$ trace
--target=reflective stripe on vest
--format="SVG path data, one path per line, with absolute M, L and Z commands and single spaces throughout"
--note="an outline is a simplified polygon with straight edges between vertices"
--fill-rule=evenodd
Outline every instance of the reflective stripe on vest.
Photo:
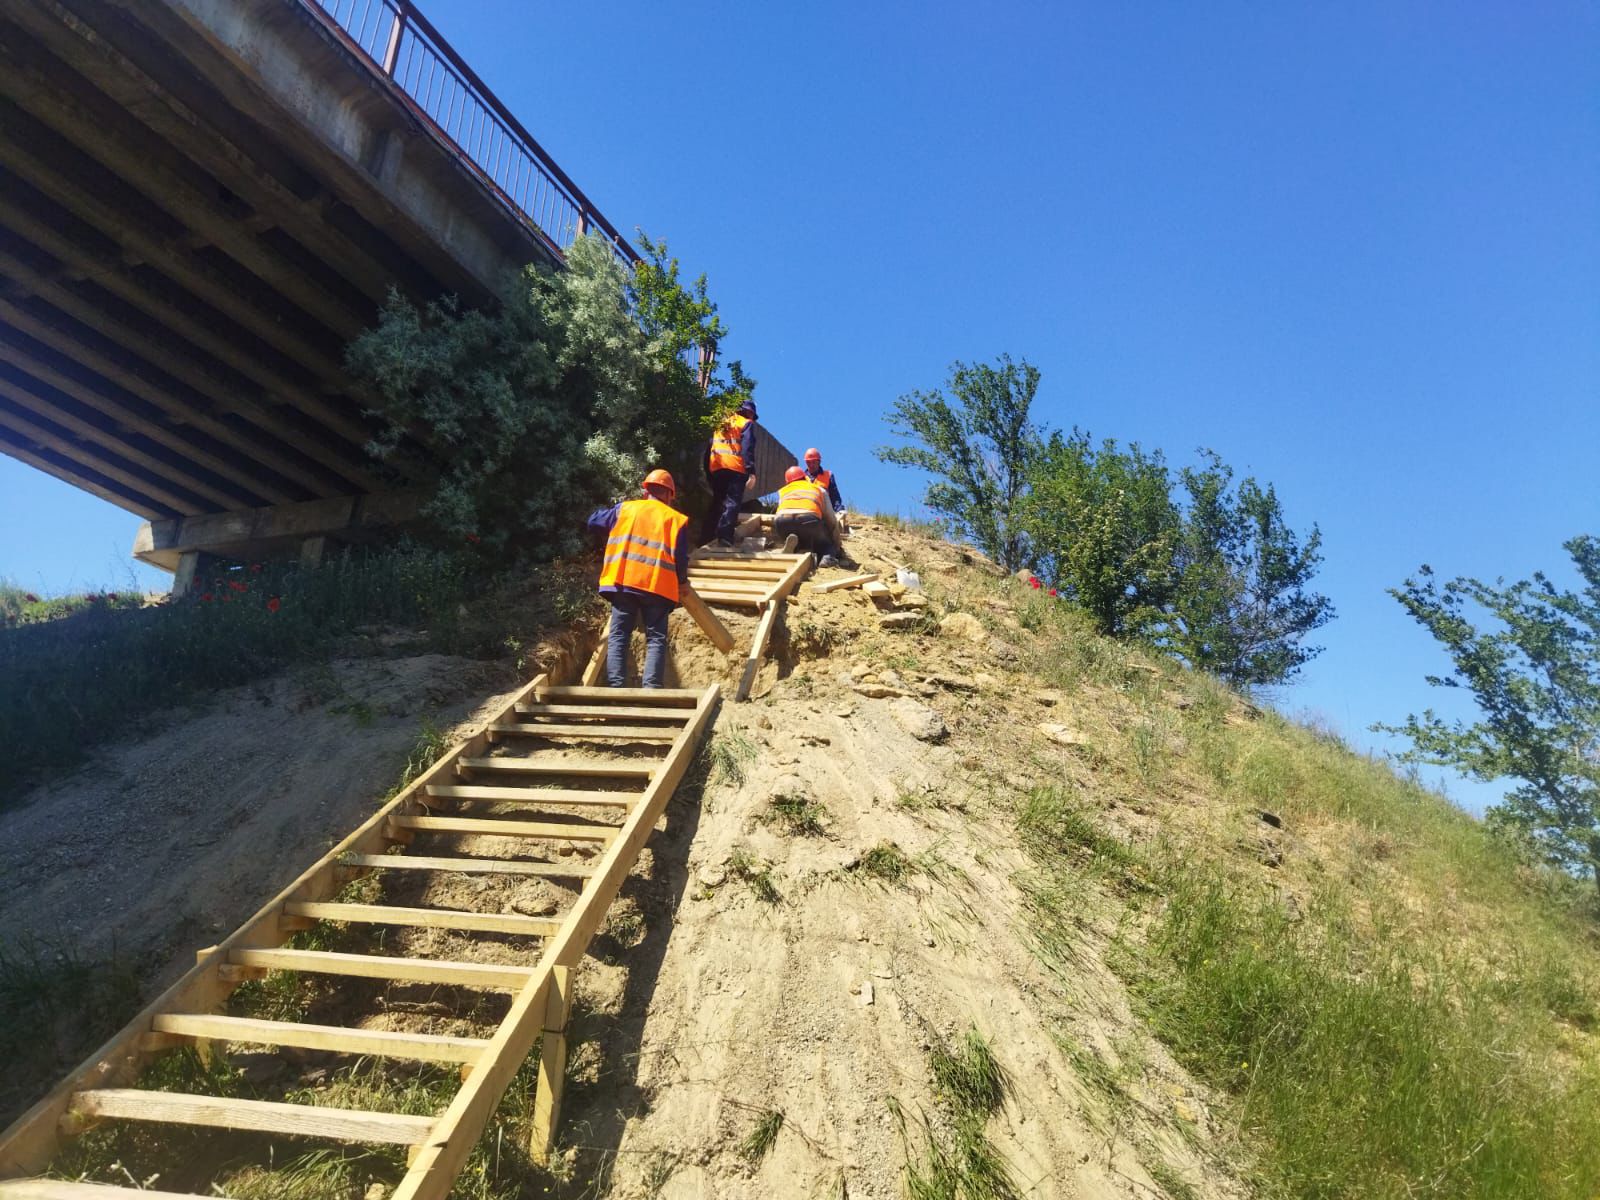
M 784 486 L 778 493 L 777 515 L 788 513 L 808 513 L 823 518 L 823 500 L 826 493 L 814 483 L 807 480 L 798 480 Z
M 712 471 L 723 470 L 744 471 L 746 466 L 741 455 L 742 433 L 750 418 L 735 414 L 719 428 L 711 444 L 710 467 Z
M 678 536 L 689 520 L 686 516 L 654 498 L 626 501 L 619 507 L 617 519 L 608 537 L 599 587 L 624 586 L 653 594 L 676 603 L 680 598 L 675 553 Z

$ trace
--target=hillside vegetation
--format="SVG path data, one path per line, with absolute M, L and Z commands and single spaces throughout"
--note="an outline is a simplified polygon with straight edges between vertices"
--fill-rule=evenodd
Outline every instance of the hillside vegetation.
M 1600 1192 L 1600 1113 L 1595 1032 L 1600 962 L 1592 888 L 1525 859 L 1447 801 L 1319 731 L 1261 709 L 1210 678 L 1101 635 L 1070 605 L 965 549 L 886 517 L 864 523 L 850 550 L 868 568 L 911 567 L 923 581 L 889 625 L 859 589 L 795 597 L 750 705 L 725 704 L 701 764 L 680 792 L 582 972 L 561 1158 L 548 1174 L 525 1162 L 527 1095 L 514 1088 L 457 1193 L 474 1197 L 909 1197 L 913 1200 L 1004 1200 L 1009 1197 L 1583 1198 Z M 397 1177 L 397 1154 L 237 1144 L 225 1173 L 232 1196 L 361 1200 Z M 433 1111 L 436 1079 L 380 1062 L 334 1071 L 294 1063 L 267 1085 L 228 1075 L 234 1093 Z M 190 1150 L 99 1130 L 60 1165 L 68 1176 L 174 1185 Z M 684 683 L 734 677 L 681 613 L 674 618 L 674 675 Z M 262 992 L 238 997 L 243 1012 L 300 1012 L 322 1000 Z M 168 1063 L 149 1086 L 178 1086 L 193 1068 Z M 451 1032 L 472 1033 L 474 1013 L 441 1014 Z

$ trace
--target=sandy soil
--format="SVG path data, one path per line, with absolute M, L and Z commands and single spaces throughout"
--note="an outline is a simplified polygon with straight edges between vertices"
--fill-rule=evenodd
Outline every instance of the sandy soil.
M 192 964 L 192 952 L 234 928 L 372 810 L 394 783 L 426 719 L 447 730 L 493 701 L 485 693 L 507 688 L 506 672 L 472 660 L 425 654 L 406 658 L 337 661 L 216 694 L 199 711 L 170 713 L 155 731 L 102 748 L 80 770 L 37 787 L 0 815 L 0 925 L 11 939 L 34 937 L 97 957 L 112 949 L 138 967 L 148 989 Z
M 1142 1163 L 1167 1161 L 1205 1197 L 1242 1194 L 1193 1145 L 1208 1118 L 1199 1091 L 1137 1025 L 1118 981 L 1093 955 L 1070 980 L 1050 973 L 1031 951 L 1018 875 L 1028 867 L 1013 833 L 1016 795 L 1052 757 L 1034 734 L 1038 703 L 1000 645 L 931 633 L 886 632 L 863 593 L 801 594 L 791 606 L 751 705 L 725 705 L 715 729 L 728 754 L 747 753 L 742 779 L 714 771 L 704 788 L 681 788 L 648 862 L 623 894 L 643 921 L 634 946 L 601 945 L 580 977 L 578 1041 L 562 1137 L 580 1193 L 629 1200 L 754 1200 L 761 1197 L 900 1197 L 908 1144 L 920 1144 L 919 1119 L 939 1120 L 926 1053 L 935 1038 L 953 1041 L 975 1026 L 989 1041 L 1010 1079 L 1010 1099 L 989 1130 L 1026 1197 L 1153 1197 L 1165 1195 Z M 1141 1111 L 1110 1113 L 1073 1070 L 1065 1046 L 1087 1043 L 1141 1056 Z M 930 562 L 928 542 L 868 528 L 852 550 L 869 567 L 916 559 L 928 573 L 968 569 L 952 547 Z M 735 677 L 687 626 L 674 639 L 679 676 L 694 683 Z M 888 841 L 916 864 L 904 884 L 883 884 L 860 870 L 861 855 Z M 781 797 L 802 797 L 825 808 L 821 834 L 792 833 L 771 809 Z M 775 1149 L 752 1165 L 739 1145 L 767 1109 L 785 1114 Z M 768 864 L 779 901 L 758 900 L 738 866 Z M 893 1104 L 912 1122 L 904 1133 Z
M 927 1051 L 976 1027 L 990 1043 L 1010 1082 L 1007 1104 L 988 1129 L 1025 1197 L 1164 1197 L 1149 1164 L 1167 1164 L 1205 1198 L 1245 1194 L 1219 1168 L 1205 1095 L 1142 1029 L 1102 955 L 1115 930 L 1094 928 L 1074 972 L 1050 971 L 1033 951 L 1019 876 L 1030 868 L 1015 837 L 1015 804 L 1033 782 L 1068 769 L 1073 751 L 1036 733 L 1045 710 L 1019 665 L 1022 630 L 1006 620 L 889 630 L 862 591 L 802 593 L 789 606 L 749 704 L 724 703 L 714 730 L 719 746 L 679 789 L 579 973 L 568 1096 L 560 1135 L 567 1200 L 729 1200 L 900 1197 L 906 1160 L 940 1118 Z M 229 693 L 151 737 L 98 752 L 89 766 L 0 817 L 0 915 L 10 928 L 86 941 L 112 936 L 164 976 L 246 916 L 368 811 L 392 782 L 426 712 L 447 724 L 503 703 L 505 680 L 468 661 L 426 657 L 332 664 L 326 671 Z M 574 893 L 556 881 L 385 873 L 383 901 L 542 915 L 563 911 Z M 499 1012 L 443 1003 L 438 990 L 391 986 L 327 996 L 306 1018 L 468 1034 Z M 868 525 L 850 546 L 867 567 L 911 563 L 932 581 L 991 568 L 956 548 Z M 387 952 L 480 961 L 531 962 L 537 942 L 417 929 L 385 933 Z M 754 620 L 728 615 L 741 649 L 725 660 L 680 612 L 674 616 L 673 683 L 721 682 L 730 698 Z M 1112 1112 L 1072 1066 L 1074 1046 L 1136 1067 L 1135 1103 Z M 863 854 L 888 842 L 913 864 L 903 881 L 883 883 L 860 868 Z M 752 1163 L 739 1146 L 765 1111 L 785 1117 L 772 1152 Z M 774 798 L 821 805 L 821 832 L 797 833 L 774 813 Z M 515 851 L 487 840 L 424 835 L 423 853 Z M 765 869 L 777 900 L 760 899 L 748 876 Z M 660 747 L 618 747 L 624 756 L 660 754 Z

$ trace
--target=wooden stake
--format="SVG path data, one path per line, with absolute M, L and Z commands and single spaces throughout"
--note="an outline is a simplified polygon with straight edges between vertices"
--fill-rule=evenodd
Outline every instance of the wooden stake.
M 711 610 L 691 585 L 685 583 L 680 588 L 680 603 L 706 634 L 716 648 L 723 653 L 731 652 L 735 644 L 733 636 Z
M 548 1164 L 554 1144 L 563 1092 L 568 1042 L 567 1036 L 572 1004 L 572 968 L 556 965 L 552 970 L 550 987 L 547 992 L 545 1018 L 529 1151 L 533 1161 L 540 1166 Z

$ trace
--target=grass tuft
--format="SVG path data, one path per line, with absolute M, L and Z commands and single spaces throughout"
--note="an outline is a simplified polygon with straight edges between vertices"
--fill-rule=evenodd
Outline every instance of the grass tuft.
M 771 865 L 747 849 L 742 847 L 733 851 L 728 861 L 728 868 L 732 874 L 746 884 L 761 903 L 778 904 L 782 898 L 772 878 Z
M 871 848 L 862 855 L 855 868 L 860 872 L 889 884 L 899 884 L 916 871 L 916 864 L 893 841 L 884 841 Z
M 824 819 L 828 811 L 822 803 L 798 796 L 786 796 L 773 799 L 770 804 L 770 814 L 792 834 L 806 836 L 821 836 L 825 831 Z
M 758 757 L 757 747 L 749 738 L 738 731 L 715 731 L 711 740 L 708 753 L 710 762 L 710 778 L 713 783 L 726 781 L 734 786 L 742 785 L 746 777 L 747 769 Z
M 767 1109 L 763 1111 L 752 1129 L 741 1142 L 739 1146 L 739 1153 L 748 1163 L 757 1164 L 769 1153 L 775 1144 L 784 1123 L 784 1113 L 780 1110 Z

